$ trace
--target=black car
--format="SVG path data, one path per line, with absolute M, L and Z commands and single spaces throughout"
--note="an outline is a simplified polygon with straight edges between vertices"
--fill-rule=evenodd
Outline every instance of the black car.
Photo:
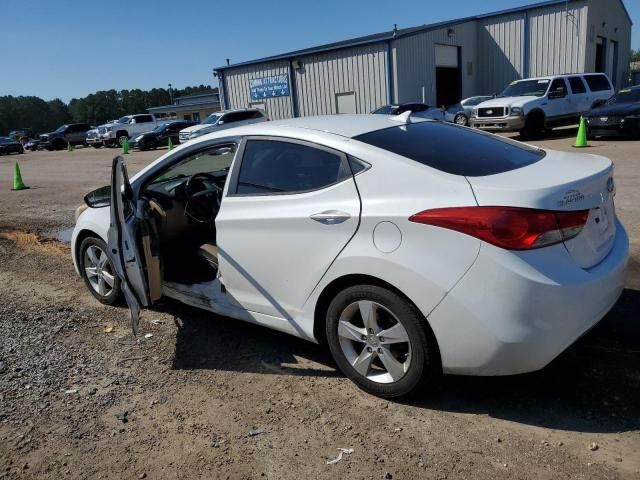
M 0 137 L 0 155 L 8 154 L 13 153 L 24 153 L 24 148 L 22 144 L 7 137 Z
M 621 90 L 603 104 L 592 109 L 584 115 L 587 125 L 587 133 L 590 137 L 613 136 L 629 136 L 640 138 L 640 86 L 635 86 Z
M 153 150 L 160 146 L 168 146 L 168 139 L 171 137 L 173 145 L 177 145 L 179 141 L 178 139 L 180 130 L 197 124 L 199 122 L 185 121 L 178 120 L 160 124 L 154 129 L 150 131 L 134 137 L 129 143 L 130 148 L 136 148 L 140 150 Z

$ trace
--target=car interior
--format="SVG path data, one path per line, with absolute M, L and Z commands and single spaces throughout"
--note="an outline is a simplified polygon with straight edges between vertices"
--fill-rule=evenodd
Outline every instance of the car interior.
M 150 291 L 155 283 L 170 282 L 188 285 L 213 281 L 216 277 L 218 270 L 215 219 L 219 211 L 222 194 L 227 175 L 237 148 L 235 144 L 224 144 L 200 151 L 173 165 L 144 185 L 140 197 L 149 204 L 147 223 L 152 241 L 157 241 L 161 268 L 155 275 L 161 278 L 154 278 L 150 250 L 143 242 L 143 248 L 149 273 Z

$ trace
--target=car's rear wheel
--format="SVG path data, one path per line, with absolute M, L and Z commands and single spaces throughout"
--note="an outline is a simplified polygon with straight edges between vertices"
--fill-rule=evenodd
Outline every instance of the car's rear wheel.
M 468 126 L 468 119 L 466 115 L 462 113 L 458 113 L 455 117 L 454 119 L 454 123 L 458 125 L 464 126 Z
M 107 247 L 104 241 L 95 237 L 88 237 L 83 240 L 79 249 L 78 261 L 81 274 L 87 287 L 94 297 L 102 303 L 110 305 L 116 303 L 120 299 L 121 291 L 120 281 L 115 272 L 112 262 L 107 253 Z
M 437 371 L 438 353 L 433 335 L 415 306 L 393 291 L 375 285 L 360 285 L 347 288 L 338 294 L 328 306 L 326 321 L 326 337 L 332 354 L 341 371 L 364 391 L 385 398 L 396 398 L 409 395 L 430 382 Z

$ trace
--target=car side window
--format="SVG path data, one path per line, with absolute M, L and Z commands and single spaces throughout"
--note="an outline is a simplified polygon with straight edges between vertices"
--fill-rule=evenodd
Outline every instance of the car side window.
M 554 80 L 553 81 L 549 90 L 550 93 L 554 92 L 553 93 L 560 97 L 562 97 L 566 96 L 567 92 L 566 85 L 564 79 L 560 78 L 558 78 Z
M 261 112 L 257 111 L 252 111 L 250 117 L 248 118 L 253 119 L 258 119 L 263 117 L 264 116 Z
M 150 115 L 140 115 L 134 118 L 136 118 L 136 123 L 146 123 L 151 122 L 153 121 L 153 117 Z
M 568 80 L 573 94 L 579 94 L 586 93 L 586 88 L 584 84 L 584 83 L 580 77 L 570 77 Z
M 599 74 L 594 74 L 592 75 L 585 75 L 584 78 L 588 85 L 590 90 L 594 92 L 600 91 L 604 91 L 612 89 L 611 85 L 608 79 L 605 75 Z
M 236 194 L 291 194 L 320 189 L 336 183 L 350 176 L 350 170 L 343 160 L 342 156 L 323 149 L 292 142 L 273 140 L 248 140 L 246 144 L 241 162 L 236 189 Z

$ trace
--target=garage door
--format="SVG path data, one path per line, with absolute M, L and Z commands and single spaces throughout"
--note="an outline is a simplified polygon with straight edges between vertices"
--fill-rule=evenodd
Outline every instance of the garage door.
M 458 68 L 458 46 L 442 45 L 435 45 L 435 57 L 436 67 L 443 67 Z

